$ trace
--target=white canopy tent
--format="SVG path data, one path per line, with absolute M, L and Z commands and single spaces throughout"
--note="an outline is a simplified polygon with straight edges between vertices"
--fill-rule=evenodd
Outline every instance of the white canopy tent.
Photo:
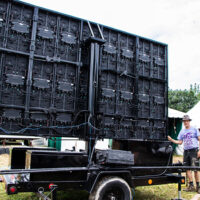
M 190 117 L 192 119 L 191 124 L 191 125 L 195 126 L 195 127 L 200 129 L 200 100 L 192 109 L 187 112 L 187 113 Z
M 174 109 L 168 108 L 168 117 L 171 118 L 181 118 L 186 114 L 182 112 Z

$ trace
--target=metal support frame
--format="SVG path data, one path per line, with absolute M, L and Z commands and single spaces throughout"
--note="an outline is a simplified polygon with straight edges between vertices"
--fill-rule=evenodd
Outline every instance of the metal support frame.
M 98 23 L 97 25 L 98 29 L 101 36 L 101 39 L 97 38 L 95 38 L 94 32 L 91 25 L 89 21 L 87 22 L 91 33 L 90 48 L 90 67 L 89 86 L 89 96 L 88 107 L 91 115 L 94 115 L 94 104 L 97 92 L 96 91 L 98 88 L 98 74 L 99 66 L 100 48 L 100 43 L 103 43 L 104 41 L 104 37 L 99 25 Z
M 87 170 L 94 171 L 99 170 L 99 167 L 95 166 L 91 166 L 90 168 L 86 167 L 75 167 L 57 168 L 50 168 L 32 169 L 18 169 L 4 170 L 0 170 L 0 174 L 2 175 L 11 174 L 17 174 L 36 173 L 42 173 L 57 172 L 80 171 L 89 171 Z M 116 168 L 114 169 L 120 170 L 124 169 L 134 171 L 139 170 L 150 170 L 150 171 L 155 170 L 168 170 L 173 172 L 171 173 L 175 173 L 179 171 L 177 170 L 181 170 L 181 172 L 185 172 L 187 170 L 196 170 L 200 171 L 200 167 L 186 166 L 134 166 L 132 167 L 122 167 Z M 147 177 L 152 175 L 148 175 L 144 177 Z M 167 171 L 165 172 L 168 173 Z M 156 175 L 155 173 L 154 176 Z
M 38 18 L 38 9 L 36 6 L 34 9 L 33 21 L 33 25 L 31 39 L 30 49 L 29 62 L 28 68 L 27 83 L 26 90 L 27 96 L 26 94 L 25 109 L 25 118 L 28 119 L 29 119 L 29 115 L 30 99 L 31 91 L 32 79 L 32 75 L 33 63 L 35 48 L 36 34 L 37 30 Z
M 94 113 L 94 104 L 93 100 L 94 94 L 94 86 L 93 88 L 94 80 L 94 50 L 95 52 L 94 48 L 96 48 L 93 46 L 96 46 L 92 43 L 90 47 L 90 69 L 89 84 L 89 96 L 88 107 L 91 114 L 92 116 Z
M 134 186 L 140 186 L 134 181 L 137 179 L 145 179 L 145 186 L 148 179 L 152 179 L 154 183 L 164 184 L 169 183 L 178 183 L 178 199 L 172 199 L 175 200 L 183 200 L 181 197 L 181 189 L 182 179 L 184 178 L 181 174 L 182 170 L 177 167 L 175 168 L 178 175 L 173 174 L 169 174 L 151 175 L 146 175 L 142 177 L 134 174 L 137 170 L 147 169 L 149 172 L 152 170 L 151 167 L 128 167 L 114 168 L 110 167 L 109 169 L 106 167 L 98 167 L 94 165 L 89 161 L 91 165 L 89 165 L 86 167 L 61 168 L 43 169 L 19 170 L 5 170 L 8 172 L 4 174 L 20 174 L 20 172 L 24 174 L 28 172 L 33 173 L 39 173 L 41 180 L 28 181 L 24 182 L 18 182 L 15 184 L 7 182 L 6 184 L 8 188 L 14 185 L 18 188 L 20 188 L 20 192 L 27 191 L 27 185 L 35 184 L 33 189 L 37 187 L 38 195 L 42 200 L 56 200 L 57 196 L 57 190 L 59 190 L 59 185 L 66 185 L 66 190 L 69 186 L 71 188 L 73 183 L 77 184 L 75 187 L 82 185 L 81 189 L 91 192 L 93 187 L 94 187 L 96 182 L 98 181 L 98 177 L 103 176 L 108 176 L 112 175 L 121 176 L 124 174 L 123 176 L 128 182 Z M 75 180 L 68 180 L 56 181 L 55 185 L 50 183 L 55 181 L 48 180 L 48 182 L 44 181 L 45 182 L 41 181 L 43 176 L 45 176 L 51 172 L 56 172 L 58 175 L 59 173 L 61 178 L 64 172 L 69 172 L 69 171 L 75 175 Z M 78 173 L 83 172 L 81 173 L 87 174 L 87 178 L 81 181 L 77 181 L 77 177 L 76 172 Z M 48 193 L 44 195 L 45 187 L 41 184 L 49 184 L 50 192 L 46 191 Z M 164 166 L 158 168 L 160 169 L 164 169 Z M 155 179 L 160 179 L 159 183 Z M 166 168 L 170 169 L 171 166 Z M 197 170 L 200 170 L 199 166 Z M 2 174 L 2 171 L 0 171 L 0 174 Z
M 55 185 L 52 185 L 51 188 L 51 200 L 57 200 L 57 187 L 59 186 Z
M 178 184 L 178 198 L 176 199 L 171 199 L 174 200 L 184 200 L 181 196 L 181 179 L 179 179 Z M 181 174 L 182 170 L 180 169 L 178 169 L 178 174 L 181 178 Z
M 104 37 L 99 25 L 98 23 L 97 26 L 97 27 L 100 34 L 101 38 L 96 38 L 94 32 L 92 28 L 92 26 L 88 20 L 87 23 L 91 34 L 91 38 L 89 38 L 87 42 L 89 42 L 90 48 L 90 67 L 89 82 L 89 86 L 88 109 L 90 113 L 88 119 L 89 124 L 91 119 L 94 116 L 95 112 L 95 102 L 97 98 L 98 92 L 98 79 L 99 73 L 98 75 L 99 69 L 99 65 L 100 51 L 100 47 L 105 41 L 104 42 Z M 92 154 L 91 149 L 93 149 L 95 145 L 94 138 L 92 135 L 91 128 L 88 129 L 90 137 L 87 146 L 88 144 L 88 153 L 90 157 Z
M 45 188 L 41 187 L 38 189 L 38 193 L 37 193 L 39 197 L 40 200 L 43 200 L 41 199 L 46 200 L 57 200 L 57 187 L 58 189 L 57 185 L 52 185 L 50 186 L 51 188 L 50 192 L 46 195 L 44 193 L 44 189 Z

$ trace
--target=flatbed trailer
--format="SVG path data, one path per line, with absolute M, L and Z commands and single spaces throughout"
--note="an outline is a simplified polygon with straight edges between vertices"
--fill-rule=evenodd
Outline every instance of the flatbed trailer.
M 178 190 L 179 199 L 181 199 L 181 184 L 185 184 L 185 177 L 180 174 L 188 169 L 199 170 L 199 167 L 185 167 L 180 164 L 164 166 L 125 166 L 118 164 L 105 164 L 104 162 L 100 163 L 95 159 L 89 159 L 86 167 L 73 167 L 51 168 L 19 169 L 15 169 L 15 162 L 11 163 L 11 170 L 1 170 L 0 174 L 3 174 L 7 195 L 16 194 L 19 192 L 33 192 L 38 193 L 39 196 L 44 199 L 51 199 L 56 200 L 56 191 L 65 191 L 70 189 L 77 190 L 83 190 L 89 192 L 89 199 L 100 199 L 104 200 L 108 199 L 123 200 L 128 200 L 132 198 L 132 191 L 135 187 L 139 186 L 158 185 L 163 184 L 176 183 L 179 185 Z M 80 157 L 80 154 L 76 152 L 72 152 L 67 154 L 71 160 L 72 153 L 74 158 L 77 153 Z M 50 156 L 46 155 L 47 160 Z M 53 153 L 50 151 L 49 155 Z M 21 168 L 24 164 L 23 161 Z M 92 155 L 93 158 L 96 155 Z M 69 159 L 66 156 L 65 159 Z
M 45 192 L 52 194 L 51 199 L 56 199 L 56 191 L 65 191 L 71 189 L 84 190 L 90 193 L 90 198 L 88 199 L 93 199 L 93 195 L 97 199 L 120 199 L 129 200 L 132 196 L 126 195 L 127 191 L 131 190 L 138 186 L 156 185 L 173 183 L 177 183 L 179 186 L 179 193 L 181 190 L 180 184 L 185 184 L 185 177 L 181 175 L 181 172 L 185 172 L 186 169 L 192 169 L 188 168 L 179 166 L 171 166 L 165 167 L 161 166 L 133 167 L 107 167 L 95 165 L 94 166 L 84 167 L 60 168 L 54 169 L 56 168 L 21 170 L 15 170 L 1 171 L 0 173 L 4 175 L 4 182 L 5 180 L 7 194 L 16 194 L 19 192 L 33 192 L 37 193 L 46 200 Z M 97 191 L 100 187 L 104 187 L 103 190 L 101 198 L 96 197 Z M 114 182 L 108 186 L 107 184 L 103 185 L 105 180 L 110 181 Z M 140 174 L 140 171 L 143 171 L 141 176 L 136 174 Z M 144 170 L 148 175 L 144 175 Z M 198 167 L 194 168 L 195 169 L 199 169 Z M 127 187 L 122 190 L 123 187 Z

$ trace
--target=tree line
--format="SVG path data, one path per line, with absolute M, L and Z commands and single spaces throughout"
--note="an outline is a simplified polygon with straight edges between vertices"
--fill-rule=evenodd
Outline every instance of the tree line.
M 193 84 L 195 85 L 191 85 L 189 90 L 175 90 L 169 89 L 168 94 L 168 105 L 170 108 L 178 110 L 186 113 L 187 112 L 196 104 L 200 101 L 200 84 Z

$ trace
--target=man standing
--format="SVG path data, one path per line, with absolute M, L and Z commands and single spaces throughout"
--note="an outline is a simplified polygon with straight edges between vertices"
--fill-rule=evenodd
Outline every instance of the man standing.
M 181 145 L 183 142 L 184 148 L 183 166 L 195 166 L 195 163 L 200 156 L 200 145 L 198 141 L 200 141 L 200 134 L 198 130 L 190 125 L 190 121 L 191 121 L 190 117 L 188 115 L 184 115 L 183 117 L 183 121 L 184 125 L 185 128 L 181 130 L 176 141 L 169 136 L 168 135 L 168 140 L 176 144 L 177 144 Z M 193 183 L 192 173 L 191 170 L 187 170 L 186 173 L 189 180 L 189 185 L 186 191 L 195 191 L 195 189 Z M 199 182 L 200 180 L 199 173 L 198 171 L 194 171 L 196 183 L 196 189 L 197 193 L 200 193 L 200 187 Z

